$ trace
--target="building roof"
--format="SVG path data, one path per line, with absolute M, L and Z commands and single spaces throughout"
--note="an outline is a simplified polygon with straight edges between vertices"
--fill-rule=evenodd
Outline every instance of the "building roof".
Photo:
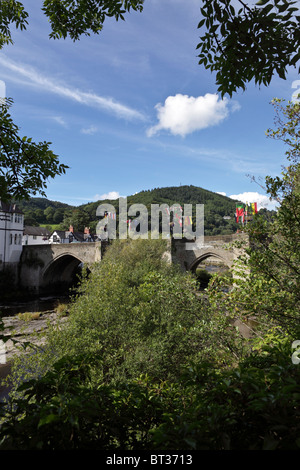
M 64 231 L 58 230 L 54 230 L 51 234 L 51 236 L 55 234 L 59 236 L 61 238 L 65 238 L 66 236 L 66 232 Z
M 68 230 L 64 231 L 58 230 L 56 230 L 51 233 L 51 236 L 55 234 L 61 239 L 68 239 L 71 237 L 70 236 L 74 238 L 72 239 L 81 242 L 85 242 L 87 238 L 91 238 L 94 239 L 94 235 L 90 234 L 85 234 L 82 232 L 71 232 Z
M 22 210 L 20 210 L 16 204 L 12 203 L 7 203 L 0 200 L 0 211 L 4 212 L 13 213 L 19 213 L 23 214 Z
M 34 226 L 25 226 L 24 229 L 24 235 L 44 236 L 50 237 L 50 231 L 44 227 Z
M 80 232 L 73 232 L 72 234 L 76 240 L 80 241 L 84 241 L 84 234 Z

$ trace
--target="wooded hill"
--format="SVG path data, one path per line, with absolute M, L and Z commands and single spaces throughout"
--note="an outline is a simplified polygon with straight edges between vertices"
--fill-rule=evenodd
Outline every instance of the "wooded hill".
M 171 207 L 174 204 L 180 204 L 183 208 L 185 204 L 193 204 L 193 209 L 198 204 L 204 204 L 205 226 L 205 235 L 229 234 L 237 231 L 238 226 L 235 220 L 235 207 L 236 201 L 224 196 L 202 188 L 190 185 L 185 186 L 158 188 L 142 191 L 138 193 L 127 197 L 128 209 L 131 205 L 139 203 L 146 206 L 149 214 L 151 213 L 151 204 L 167 204 Z M 67 229 L 71 223 L 77 231 L 82 231 L 86 225 L 91 228 L 91 231 L 95 231 L 98 220 L 96 213 L 97 207 L 101 204 L 110 203 L 116 208 L 117 215 L 119 208 L 119 200 L 103 200 L 77 206 L 73 206 L 55 201 L 51 201 L 45 198 L 32 198 L 28 201 L 24 201 L 18 202 L 19 207 L 24 211 L 25 217 L 25 225 L 49 225 L 58 224 L 60 229 Z

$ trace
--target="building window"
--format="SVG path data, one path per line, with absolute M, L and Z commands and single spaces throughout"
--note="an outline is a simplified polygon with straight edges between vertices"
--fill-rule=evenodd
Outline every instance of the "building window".
M 33 239 L 36 240 L 37 238 L 37 236 L 35 235 L 33 235 Z
M 18 244 L 21 245 L 22 243 L 22 237 L 20 233 L 18 237 L 19 239 Z
M 15 234 L 14 237 L 14 243 L 16 246 L 17 242 L 17 234 Z
M 10 234 L 10 242 L 9 240 L 10 246 L 13 242 L 13 236 L 14 235 Z

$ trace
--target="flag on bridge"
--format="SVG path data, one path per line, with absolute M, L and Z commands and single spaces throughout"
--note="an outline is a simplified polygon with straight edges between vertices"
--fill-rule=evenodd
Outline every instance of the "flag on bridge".
M 236 204 L 236 222 L 238 223 L 241 216 L 244 223 L 245 214 L 244 209 L 244 204 L 240 203 Z
M 257 203 L 255 202 L 251 203 L 246 203 L 245 213 L 246 217 L 247 215 L 249 216 L 253 215 L 257 213 Z
M 251 208 L 252 214 L 256 214 L 257 212 L 257 203 L 255 202 L 250 204 Z
M 182 226 L 182 217 L 176 213 L 175 216 L 177 219 L 180 226 L 181 228 Z

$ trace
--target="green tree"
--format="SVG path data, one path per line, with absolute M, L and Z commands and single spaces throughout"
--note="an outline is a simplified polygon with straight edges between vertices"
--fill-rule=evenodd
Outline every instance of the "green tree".
M 30 195 L 34 195 L 38 193 L 45 195 L 45 191 L 48 179 L 65 173 L 67 166 L 59 163 L 58 157 L 50 150 L 48 142 L 33 143 L 31 138 L 24 137 L 20 137 L 18 126 L 13 121 L 9 113 L 9 109 L 12 104 L 12 100 L 7 100 L 5 103 L 0 105 L 0 199 L 6 201 L 10 199 L 28 199 Z
M 132 9 L 136 11 L 142 11 L 144 0 L 89 0 L 89 2 L 81 0 L 44 0 L 42 9 L 49 20 L 51 28 L 50 38 L 65 38 L 69 36 L 75 41 L 83 34 L 90 35 L 90 31 L 97 34 L 102 30 L 104 21 L 108 17 L 114 17 L 117 21 L 120 19 L 124 20 L 124 14 Z M 0 50 L 4 45 L 13 43 L 11 35 L 11 26 L 14 25 L 22 30 L 26 29 L 28 22 L 28 15 L 22 3 L 16 0 L 2 0 L 0 4 Z
M 35 217 L 37 221 L 37 222 L 42 223 L 43 223 L 45 219 L 44 212 L 42 209 L 37 209 L 33 212 L 35 213 Z
M 9 109 L 12 104 L 12 99 L 7 99 L 0 107 L 0 198 L 4 201 L 12 199 L 26 199 L 38 193 L 44 196 L 48 180 L 64 173 L 68 167 L 59 163 L 58 156 L 51 151 L 49 142 L 34 143 L 31 138 L 19 136 L 19 128 L 13 121 L 9 113 Z M 57 38 L 70 36 L 74 40 L 78 39 L 83 34 L 90 35 L 89 30 L 96 34 L 101 30 L 106 17 L 113 17 L 117 20 L 124 19 L 124 13 L 132 9 L 142 11 L 143 0 L 127 0 L 119 1 L 111 0 L 91 1 L 87 2 L 80 0 L 75 1 L 67 0 L 44 0 L 42 9 L 49 20 L 52 30 L 50 37 Z M 11 27 L 14 26 L 22 30 L 26 29 L 28 22 L 28 15 L 21 2 L 14 0 L 1 0 L 0 5 L 0 50 L 6 45 L 12 43 Z
M 25 211 L 24 212 L 24 225 L 29 226 L 38 226 L 39 224 L 36 218 L 36 214 L 34 210 L 29 209 Z
M 255 83 L 267 85 L 271 82 L 273 75 L 276 74 L 281 78 L 285 79 L 288 66 L 295 66 L 300 58 L 300 17 L 296 15 L 299 10 L 296 1 L 276 0 L 258 0 L 254 6 L 241 0 L 237 2 L 230 0 L 204 0 L 201 12 L 203 19 L 199 22 L 198 29 L 206 28 L 205 34 L 201 35 L 201 42 L 198 44 L 200 63 L 213 72 L 216 72 L 216 82 L 219 87 L 218 91 L 223 95 L 227 92 L 230 96 L 240 88 L 244 90 L 247 83 L 253 79 Z
M 226 294 L 222 293 L 223 285 L 218 300 L 214 292 L 215 286 L 211 285 L 212 295 L 216 307 L 224 310 L 231 314 L 233 318 L 238 315 L 242 321 L 255 320 L 257 331 L 276 331 L 276 335 L 290 335 L 290 339 L 298 339 L 300 332 L 299 324 L 300 300 L 299 294 L 300 284 L 300 212 L 299 169 L 300 107 L 299 103 L 289 103 L 284 107 L 281 100 L 275 99 L 273 103 L 276 113 L 275 122 L 279 127 L 274 130 L 269 129 L 266 134 L 271 138 L 283 140 L 288 147 L 286 154 L 288 165 L 284 167 L 281 177 L 266 177 L 266 187 L 268 195 L 278 200 L 279 207 L 271 220 L 258 213 L 247 229 L 250 239 L 250 244 L 236 266 L 236 276 L 231 282 L 229 289 Z
M 14 0 L 2 0 L 0 6 L 0 49 L 5 45 L 13 43 L 11 35 L 10 26 L 11 24 L 15 24 L 16 28 L 20 28 L 22 30 L 26 29 L 27 23 L 28 13 L 26 12 L 22 3 L 18 1 Z
M 107 17 L 115 17 L 116 21 L 120 19 L 124 20 L 124 14 L 132 9 L 138 11 L 142 11 L 144 0 L 91 0 L 88 2 L 80 0 L 62 0 L 58 2 L 55 0 L 45 0 L 42 9 L 49 19 L 52 30 L 49 37 L 56 38 L 65 38 L 68 36 L 75 41 L 79 39 L 82 34 L 90 36 L 90 32 L 97 34 L 103 29 L 103 23 Z
M 55 210 L 52 206 L 48 206 L 44 211 L 44 215 L 47 222 L 48 223 L 53 223 L 53 219 L 55 211 Z
M 61 229 L 64 230 L 68 230 L 71 225 L 72 225 L 75 231 L 83 232 L 85 227 L 89 227 L 90 225 L 90 214 L 86 211 L 82 209 L 77 208 L 70 211 L 65 212 L 65 214 L 63 220 L 60 225 Z
M 64 217 L 64 212 L 65 212 L 63 208 L 59 208 L 57 209 L 56 209 L 53 215 L 53 220 L 54 224 L 58 224 L 62 222 Z

